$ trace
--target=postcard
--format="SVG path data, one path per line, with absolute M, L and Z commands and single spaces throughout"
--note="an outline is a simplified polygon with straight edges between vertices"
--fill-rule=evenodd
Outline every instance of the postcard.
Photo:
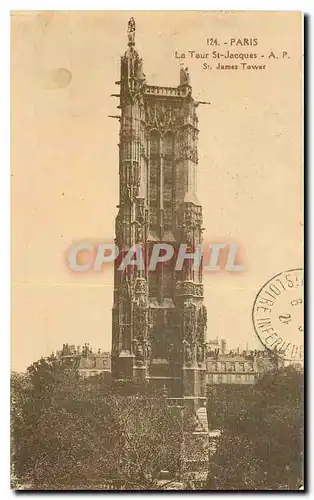
M 304 489 L 303 426 L 303 356 L 304 346 L 303 277 L 304 229 L 303 206 L 303 16 L 302 12 L 215 11 L 11 11 L 11 122 L 12 306 L 11 393 L 12 399 L 11 488 L 15 490 L 86 490 L 151 491 L 167 490 L 250 491 Z

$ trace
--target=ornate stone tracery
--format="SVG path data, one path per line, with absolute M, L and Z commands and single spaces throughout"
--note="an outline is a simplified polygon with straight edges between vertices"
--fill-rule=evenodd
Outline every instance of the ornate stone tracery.
M 131 18 L 128 25 L 128 47 L 121 59 L 120 100 L 121 117 L 120 121 L 119 170 L 120 177 L 119 210 L 116 220 L 116 243 L 120 250 L 126 246 L 139 245 L 146 259 L 153 244 L 157 242 L 170 242 L 178 248 L 180 244 L 187 244 L 192 250 L 202 242 L 202 211 L 196 196 L 197 141 L 198 137 L 196 106 L 191 94 L 190 77 L 187 68 L 181 69 L 179 85 L 175 87 L 150 86 L 146 84 L 142 61 L 135 47 L 135 21 Z M 112 340 L 113 372 L 126 377 L 142 377 L 152 380 L 166 374 L 170 381 L 186 369 L 192 378 L 190 383 L 180 386 L 192 396 L 202 393 L 199 371 L 204 370 L 207 319 L 203 299 L 204 294 L 201 269 L 195 271 L 190 260 L 181 270 L 175 272 L 173 266 L 159 266 L 155 272 L 149 272 L 146 261 L 144 268 L 127 269 L 122 274 L 118 267 L 119 261 L 115 266 L 115 288 L 112 320 L 113 330 Z

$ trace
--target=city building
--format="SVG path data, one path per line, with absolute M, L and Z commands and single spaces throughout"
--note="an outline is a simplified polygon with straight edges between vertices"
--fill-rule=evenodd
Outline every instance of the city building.
M 257 381 L 258 374 L 257 363 L 253 360 L 248 359 L 243 355 L 220 354 L 215 358 L 207 360 L 207 384 L 211 385 L 214 384 L 253 384 Z
M 207 350 L 206 364 L 207 370 L 206 381 L 207 385 L 231 384 L 250 385 L 255 384 L 260 377 L 265 373 L 280 367 L 284 366 L 284 361 L 268 350 L 242 350 L 240 353 L 240 348 L 226 352 L 226 340 L 221 340 L 220 344 L 218 340 L 216 341 L 209 342 L 210 349 Z
M 111 358 L 110 353 L 102 351 L 100 348 L 95 352 L 87 343 L 83 346 L 78 346 L 66 344 L 63 344 L 63 348 L 55 354 L 61 359 L 61 360 L 71 362 L 81 376 L 85 378 L 90 376 L 102 374 L 103 372 L 111 373 Z

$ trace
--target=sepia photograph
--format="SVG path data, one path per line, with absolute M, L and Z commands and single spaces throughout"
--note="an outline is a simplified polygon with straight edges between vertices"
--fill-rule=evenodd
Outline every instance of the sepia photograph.
M 11 19 L 11 489 L 18 491 L 304 491 L 304 126 L 304 15 L 296 11 L 12 11 Z

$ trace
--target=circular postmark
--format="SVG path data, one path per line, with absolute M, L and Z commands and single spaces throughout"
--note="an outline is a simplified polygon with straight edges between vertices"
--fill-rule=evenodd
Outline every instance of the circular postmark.
M 254 301 L 252 315 L 254 328 L 257 335 L 264 346 L 275 353 L 281 358 L 288 361 L 303 362 L 304 326 L 304 306 L 303 287 L 304 273 L 303 269 L 293 269 L 288 271 L 277 274 L 265 283 L 258 293 Z

